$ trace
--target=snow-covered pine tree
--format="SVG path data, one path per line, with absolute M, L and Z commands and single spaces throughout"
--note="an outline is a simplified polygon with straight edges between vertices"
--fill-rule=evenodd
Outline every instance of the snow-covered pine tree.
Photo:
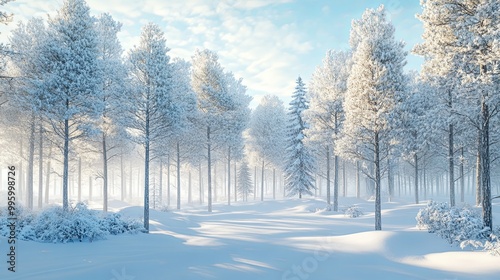
M 169 64 L 170 58 L 167 53 L 169 50 L 166 46 L 166 42 L 164 34 L 156 24 L 148 23 L 143 27 L 139 45 L 133 48 L 128 55 L 128 61 L 130 69 L 129 73 L 131 86 L 131 92 L 128 105 L 131 115 L 129 118 L 130 122 L 127 125 L 135 142 L 143 146 L 145 150 L 144 163 L 145 172 L 144 181 L 144 226 L 147 231 L 149 230 L 149 203 L 150 171 L 151 151 L 155 150 L 164 138 L 169 136 L 169 130 L 177 124 L 179 111 L 172 91 L 172 70 Z
M 276 192 L 276 168 L 282 169 L 285 151 L 287 118 L 283 103 L 277 96 L 266 95 L 262 99 L 260 103 L 253 111 L 248 130 L 250 146 L 249 149 L 256 152 L 262 163 L 261 178 L 261 202 L 264 198 L 264 170 L 266 163 L 272 164 L 273 170 L 273 198 L 275 198 Z
M 72 144 L 75 140 L 93 134 L 94 120 L 98 118 L 102 109 L 101 92 L 98 88 L 101 79 L 101 73 L 98 60 L 97 43 L 97 35 L 94 28 L 94 20 L 89 13 L 89 8 L 84 0 L 65 0 L 62 7 L 54 18 L 50 18 L 48 24 L 48 36 L 51 40 L 46 40 L 41 48 L 37 62 L 46 74 L 43 80 L 39 80 L 37 86 L 42 92 L 42 104 L 43 112 L 50 124 L 54 136 L 63 153 L 63 208 L 67 210 L 69 205 L 68 194 L 69 159 Z
M 244 202 L 248 200 L 248 195 L 253 193 L 253 182 L 252 182 L 250 169 L 246 160 L 242 160 L 238 174 L 238 193 L 241 198 Z
M 322 65 L 317 67 L 312 77 L 309 88 L 309 93 L 311 97 L 310 103 L 310 107 L 306 115 L 312 125 L 308 131 L 312 142 L 320 146 L 318 149 L 326 159 L 327 203 L 331 204 L 330 171 L 330 164 L 332 148 L 334 147 L 334 141 L 338 138 L 344 118 L 344 111 L 343 106 L 346 90 L 347 92 L 347 81 L 351 66 L 351 54 L 348 52 L 331 50 L 327 52 Z M 338 153 L 334 151 L 334 171 L 333 210 L 338 212 L 338 184 L 339 158 Z
M 123 137 L 125 134 L 119 120 L 124 110 L 123 104 L 126 104 L 124 92 L 126 91 L 125 83 L 126 73 L 121 57 L 123 52 L 119 41 L 117 35 L 121 28 L 121 23 L 117 22 L 108 14 L 101 14 L 97 19 L 95 25 L 97 35 L 99 64 L 102 70 L 102 79 L 99 87 L 103 104 L 102 114 L 99 122 L 100 133 L 95 142 L 98 151 L 102 157 L 103 169 L 102 167 L 103 189 L 103 211 L 107 213 L 108 203 L 108 164 L 111 159 L 121 153 L 120 145 L 124 145 Z M 122 193 L 124 191 L 122 183 Z
M 290 197 L 298 194 L 300 199 L 304 194 L 312 195 L 311 190 L 315 189 L 313 172 L 314 166 L 314 158 L 310 150 L 304 143 L 306 137 L 305 130 L 309 127 L 304 118 L 304 111 L 308 109 L 308 102 L 306 98 L 306 90 L 305 85 L 300 77 L 296 81 L 296 85 L 289 108 L 288 115 L 287 135 L 285 167 L 284 173 L 285 175 L 285 186 Z
M 403 71 L 406 54 L 403 42 L 397 42 L 394 38 L 394 26 L 386 19 L 385 7 L 381 6 L 377 9 L 367 9 L 360 20 L 354 20 L 352 24 L 350 43 L 353 50 L 353 64 L 351 74 L 348 80 L 348 88 L 345 99 L 344 107 L 346 116 L 343 129 L 343 136 L 337 143 L 336 148 L 344 157 L 353 161 L 362 160 L 366 166 L 373 166 L 373 172 L 364 172 L 375 182 L 375 230 L 381 230 L 382 226 L 381 217 L 381 190 L 382 164 L 386 162 L 387 157 L 391 145 L 391 141 L 389 132 L 391 128 L 391 119 L 397 96 L 404 91 L 405 78 Z

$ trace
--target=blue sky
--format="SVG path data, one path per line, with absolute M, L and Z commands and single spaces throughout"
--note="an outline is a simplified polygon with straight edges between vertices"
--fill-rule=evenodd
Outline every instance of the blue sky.
M 293 91 L 295 79 L 300 75 L 307 83 L 316 66 L 320 64 L 328 49 L 348 49 L 351 20 L 360 18 L 366 8 L 377 8 L 381 3 L 385 5 L 389 16 L 396 28 L 396 39 L 406 41 L 408 51 L 421 40 L 422 24 L 414 16 L 421 11 L 418 0 L 256 0 L 88 0 L 92 15 L 108 12 L 117 20 L 123 23 L 122 31 L 119 36 L 126 52 L 138 42 L 141 26 L 148 22 L 155 22 L 164 30 L 171 56 L 189 59 L 196 48 L 208 48 L 218 52 L 221 63 L 226 69 L 235 73 L 237 77 L 242 77 L 250 95 L 255 96 L 251 106 L 256 106 L 263 95 L 268 94 L 279 95 L 287 104 Z M 20 20 L 24 21 L 33 16 L 45 17 L 53 14 L 62 4 L 63 0 L 17 0 L 4 6 L 4 10 L 15 14 L 15 22 L 6 27 L 0 27 L 2 41 L 5 41 L 10 29 Z M 419 69 L 422 59 L 409 54 L 407 69 Z

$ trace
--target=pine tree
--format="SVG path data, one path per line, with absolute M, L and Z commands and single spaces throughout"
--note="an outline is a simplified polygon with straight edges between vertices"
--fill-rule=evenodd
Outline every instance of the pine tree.
M 345 100 L 345 109 L 346 117 L 343 129 L 343 136 L 337 143 L 337 148 L 345 158 L 355 161 L 360 160 L 364 162 L 366 166 L 373 166 L 372 172 L 364 172 L 375 182 L 375 230 L 381 230 L 381 178 L 383 173 L 382 169 L 391 148 L 391 120 L 397 96 L 404 91 L 405 78 L 403 74 L 406 53 L 403 49 L 404 44 L 394 39 L 394 26 L 387 21 L 385 9 L 381 6 L 377 9 L 367 9 L 360 20 L 353 21 L 352 26 L 350 42 L 353 49 L 353 64 L 351 74 L 348 80 L 348 88 Z
M 94 20 L 89 13 L 89 8 L 84 0 L 65 0 L 62 7 L 57 13 L 56 17 L 50 19 L 48 27 L 48 39 L 41 48 L 37 62 L 46 74 L 43 80 L 37 81 L 37 88 L 42 92 L 41 101 L 44 116 L 50 123 L 50 127 L 63 153 L 63 208 L 67 210 L 69 205 L 68 194 L 69 162 L 72 142 L 80 138 L 87 137 L 95 133 L 94 121 L 99 115 L 102 110 L 102 102 L 98 86 L 100 82 L 101 73 L 98 60 L 97 47 L 97 35 L 94 28 Z
M 248 199 L 248 195 L 253 193 L 253 182 L 252 182 L 250 169 L 246 160 L 243 160 L 240 167 L 238 174 L 238 193 L 243 201 L 247 201 Z
M 143 27 L 139 46 L 134 47 L 130 52 L 128 57 L 130 70 L 131 93 L 128 106 L 131 115 L 127 124 L 132 133 L 133 140 L 144 147 L 144 166 L 145 170 L 144 183 L 144 228 L 149 231 L 149 210 L 150 164 L 152 151 L 156 150 L 165 137 L 169 136 L 169 129 L 175 126 L 178 120 L 178 110 L 172 90 L 172 71 L 169 64 L 170 58 L 167 53 L 169 50 L 166 46 L 166 41 L 163 33 L 156 24 L 150 23 Z
M 306 99 L 306 92 L 305 85 L 300 77 L 296 81 L 295 93 L 294 91 L 288 112 L 289 122 L 287 128 L 287 144 L 285 166 L 285 185 L 288 192 L 288 196 L 293 196 L 298 194 L 301 199 L 303 194 L 312 195 L 311 190 L 315 189 L 313 172 L 314 164 L 314 160 L 311 151 L 304 144 L 306 136 L 304 132 L 309 126 L 304 119 L 304 111 L 308 109 L 308 102 Z

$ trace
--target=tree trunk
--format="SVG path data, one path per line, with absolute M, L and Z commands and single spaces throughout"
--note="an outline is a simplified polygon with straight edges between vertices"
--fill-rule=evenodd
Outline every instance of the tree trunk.
M 492 208 L 491 193 L 490 165 L 489 136 L 489 117 L 490 119 L 489 107 L 486 101 L 486 97 L 483 96 L 483 98 L 481 101 L 481 126 L 482 130 L 481 147 L 481 157 L 482 173 L 481 178 L 482 186 L 482 205 L 483 223 L 485 228 L 489 228 L 489 232 L 491 232 L 493 228 Z
M 381 179 L 380 160 L 380 156 L 379 135 L 377 131 L 375 134 L 375 163 L 375 218 L 375 230 L 381 230 L 382 228 L 381 213 Z
M 200 205 L 203 204 L 204 193 L 203 188 L 202 168 L 202 165 L 200 161 L 198 168 L 199 182 L 198 180 L 199 186 L 199 199 Z
M 51 172 L 51 162 L 52 150 L 52 146 L 49 146 L 49 150 L 48 159 L 46 170 L 46 181 L 45 186 L 46 184 L 45 191 L 45 204 L 47 205 L 49 202 L 49 191 Z M 54 188 L 55 190 L 55 187 Z
M 108 210 L 108 167 L 107 146 L 107 141 L 105 133 L 102 133 L 102 149 L 103 171 L 103 210 L 105 214 Z M 149 146 L 147 146 L 146 151 L 148 154 L 149 157 Z M 146 164 L 148 169 L 149 165 L 147 164 Z
M 256 194 L 257 190 L 256 192 L 257 186 L 257 166 L 255 166 L 254 169 L 254 200 L 256 200 Z
M 31 117 L 30 124 L 29 148 L 28 161 L 28 175 L 26 187 L 26 195 L 27 205 L 29 209 L 33 209 L 34 184 L 34 164 L 35 142 L 35 137 L 36 125 L 34 112 Z
M 180 173 L 181 175 L 180 169 L 181 171 L 180 149 L 180 145 L 178 141 L 176 145 L 177 155 L 176 161 L 177 167 L 177 209 L 180 210 L 181 204 L 181 178 Z
M 79 157 L 78 164 L 78 202 L 81 202 L 82 192 L 82 170 L 81 165 L 82 165 L 81 161 L 81 157 Z
M 149 175 L 150 153 L 150 125 L 149 112 L 149 108 L 147 108 L 146 111 L 145 137 L 145 155 L 144 164 L 145 168 L 144 175 L 144 226 L 146 233 L 149 233 Z
M 169 208 L 170 204 L 171 197 L 170 182 L 170 155 L 167 155 L 167 187 L 166 185 L 167 193 L 167 205 Z
M 418 204 L 419 204 L 419 181 L 418 162 L 418 156 L 416 152 L 414 155 L 414 180 L 415 196 L 415 203 Z
M 326 170 L 326 188 L 327 204 L 330 205 L 331 203 L 331 191 L 330 166 L 330 147 L 328 144 L 326 152 L 326 165 L 327 163 Z
M 188 204 L 191 204 L 192 202 L 192 183 L 191 170 L 189 170 L 188 177 Z
M 238 196 L 237 189 L 237 165 L 235 161 L 234 166 L 234 201 L 237 202 L 237 194 Z
M 132 188 L 133 182 L 133 178 L 132 171 L 133 173 L 132 161 L 130 161 L 129 170 L 129 192 L 128 194 L 131 201 L 132 199 L 133 190 Z
M 158 198 L 160 205 L 162 205 L 163 191 L 163 161 L 161 157 L 160 158 L 159 175 L 159 189 L 158 193 L 159 199 Z
M 392 165 L 390 159 L 387 159 L 388 169 L 388 187 L 389 197 L 389 201 L 390 203 L 393 199 L 394 195 L 394 178 L 393 174 Z
M 460 194 L 461 198 L 461 202 L 464 203 L 465 199 L 465 180 L 464 175 L 465 177 L 464 170 L 464 149 L 465 148 L 461 147 L 461 151 L 460 170 L 460 188 L 461 192 Z
M 273 168 L 273 200 L 276 200 L 276 170 L 277 169 Z
M 261 177 L 261 201 L 265 200 L 264 199 L 264 176 L 265 178 L 264 173 L 264 160 L 262 160 Z
M 346 197 L 347 193 L 346 174 L 346 170 L 345 166 L 346 162 L 345 160 L 342 160 L 342 177 L 343 197 Z
M 69 120 L 65 118 L 64 123 L 64 136 L 63 157 L 63 181 L 62 185 L 63 197 L 63 207 L 64 211 L 68 211 L 69 206 L 68 193 L 68 175 L 69 169 Z M 67 100 L 67 106 L 68 104 L 69 100 L 68 102 Z
M 212 199 L 211 170 L 211 143 L 210 126 L 207 126 L 207 170 L 207 180 L 208 200 L 208 212 L 212 212 Z
M 42 208 L 43 195 L 43 128 L 41 120 L 40 119 L 39 128 L 39 149 L 38 147 L 39 153 L 39 175 L 38 182 L 39 186 L 38 191 L 38 208 Z
M 358 198 L 359 200 L 360 196 L 360 165 L 359 161 L 356 161 L 356 198 Z
M 121 201 L 125 201 L 126 193 L 126 183 L 124 169 L 123 150 L 122 148 L 120 155 L 120 173 L 121 181 Z
M 336 213 L 338 210 L 338 194 L 339 190 L 338 173 L 338 167 L 339 159 L 337 155 L 335 153 L 334 160 L 334 177 L 333 204 L 333 209 Z
M 454 128 L 452 124 L 450 124 L 449 127 L 449 141 L 448 145 L 449 151 L 448 149 L 449 169 L 449 180 L 450 200 L 450 205 L 451 207 L 455 206 L 455 188 L 454 167 Z
M 228 205 L 231 205 L 231 147 L 229 147 L 228 150 L 228 158 L 227 175 L 227 191 Z
M 481 151 L 482 135 L 482 129 L 479 129 L 478 132 L 477 148 L 476 163 L 476 206 L 478 206 L 482 205 L 482 189 L 481 185 L 482 165 Z

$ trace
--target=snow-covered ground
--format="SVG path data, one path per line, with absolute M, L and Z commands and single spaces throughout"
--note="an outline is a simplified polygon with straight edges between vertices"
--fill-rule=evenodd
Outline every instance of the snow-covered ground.
M 191 207 L 184 210 L 167 212 L 151 211 L 151 233 L 146 234 L 111 236 L 104 240 L 88 243 L 53 244 L 18 241 L 17 252 L 17 272 L 8 272 L 5 261 L 1 266 L 0 279 L 112 279 L 116 280 L 165 279 L 229 279 L 233 280 L 276 279 L 300 280 L 309 279 L 500 279 L 500 257 L 493 256 L 486 252 L 463 251 L 435 235 L 416 228 L 415 214 L 426 204 L 409 204 L 401 201 L 383 204 L 383 231 L 374 231 L 373 202 L 348 198 L 340 199 L 341 209 L 356 203 L 366 215 L 356 218 L 348 218 L 342 213 L 324 211 L 325 203 L 320 200 L 292 200 L 240 203 L 232 206 L 214 205 L 214 213 L 208 214 L 205 207 Z M 126 216 L 138 218 L 142 215 L 142 208 L 115 201 L 111 203 L 112 209 Z M 494 224 L 500 224 L 500 206 L 498 202 L 494 207 Z M 0 253 L 7 252 L 6 239 L 0 237 Z

